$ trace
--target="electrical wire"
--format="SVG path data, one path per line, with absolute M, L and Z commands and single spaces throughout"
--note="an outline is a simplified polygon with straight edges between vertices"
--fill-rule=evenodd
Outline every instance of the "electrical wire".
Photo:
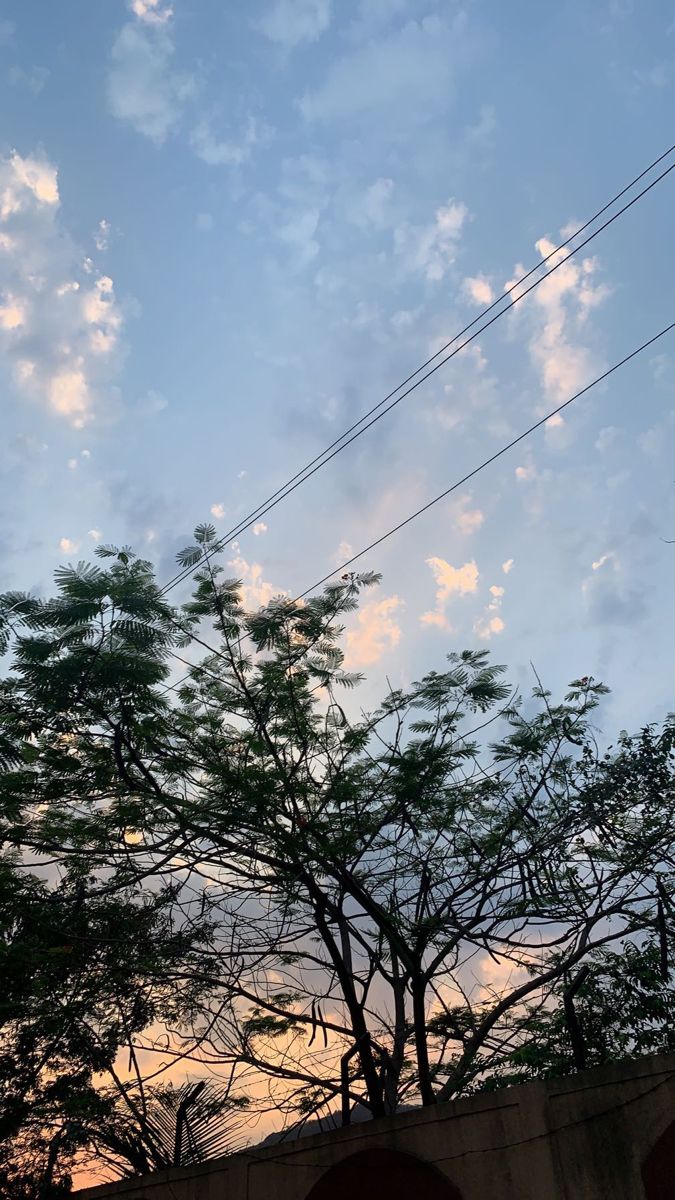
M 531 425 L 463 476 L 390 529 L 305 589 L 290 602 L 295 604 L 317 589 L 404 528 L 488 467 L 587 393 L 657 342 L 667 334 L 675 329 L 675 320 L 615 363 L 573 395 Z M 216 648 L 209 646 L 198 638 L 193 638 L 215 656 L 227 661 L 227 656 Z M 196 664 L 194 670 L 210 675 L 209 670 Z M 175 625 L 184 633 L 190 632 L 176 620 Z M 186 661 L 170 649 L 171 654 L 187 666 Z M 163 690 L 174 690 L 178 685 L 170 685 Z
M 312 591 L 319 587 L 396 533 L 405 527 L 497 460 L 589 391 L 614 373 L 675 328 L 675 320 L 632 351 L 572 396 L 529 427 L 450 486 L 382 535 L 313 584 L 294 599 L 297 601 L 303 599 Z
M 326 448 L 239 523 L 217 540 L 202 558 L 203 563 L 272 509 L 376 423 L 496 321 L 613 223 L 675 169 L 675 162 L 667 168 L 617 212 L 550 269 L 507 303 L 483 325 L 395 399 L 396 394 L 478 323 L 517 290 L 538 270 L 563 250 L 652 170 L 669 156 L 675 149 L 674 143 L 564 241 L 510 286 L 507 292 L 495 300 L 415 371 Z M 169 580 L 159 592 L 164 595 L 188 577 L 192 568 L 187 566 Z

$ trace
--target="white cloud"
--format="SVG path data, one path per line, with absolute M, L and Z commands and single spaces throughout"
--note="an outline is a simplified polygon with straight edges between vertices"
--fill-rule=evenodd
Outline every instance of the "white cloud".
M 446 204 L 437 210 L 434 221 L 427 226 L 401 225 L 394 230 L 394 245 L 396 253 L 401 256 L 408 270 L 422 273 L 428 281 L 440 281 L 455 260 L 457 245 L 463 226 L 468 216 L 468 210 L 465 204 L 451 198 Z
M 72 470 L 76 470 L 78 466 L 78 462 L 77 458 L 70 458 L 67 463 L 68 469 Z
M 329 63 L 316 90 L 306 92 L 300 102 L 300 109 L 307 122 L 348 121 L 359 127 L 359 135 L 368 134 L 380 143 L 382 139 L 401 142 L 412 129 L 447 111 L 454 99 L 455 65 L 461 61 L 465 44 L 465 15 L 459 10 L 455 18 L 448 20 L 434 14 L 418 20 L 410 20 L 374 37 L 362 37 L 342 56 L 337 56 Z
M 478 509 L 462 509 L 455 518 L 454 527 L 461 535 L 469 535 L 475 532 L 483 525 L 485 518 L 483 513 Z
M 508 575 L 511 571 L 514 565 L 514 559 L 510 558 L 502 564 L 502 569 L 503 573 Z
M 479 573 L 475 560 L 456 568 L 442 558 L 435 556 L 424 560 L 431 569 L 437 583 L 435 609 L 421 614 L 420 620 L 423 625 L 435 625 L 450 631 L 450 627 L 445 616 L 445 609 L 450 597 L 457 595 L 467 595 L 477 592 Z
M 345 665 L 347 669 L 357 669 L 374 664 L 381 659 L 386 652 L 394 649 L 400 642 L 401 630 L 393 615 L 403 607 L 403 602 L 398 596 L 394 595 L 362 605 L 357 615 L 355 628 L 348 630 L 346 637 Z
M 226 513 L 226 509 L 222 503 L 214 503 L 211 507 L 210 512 L 216 519 L 221 520 L 225 517 Z
M 355 224 L 363 228 L 371 226 L 377 229 L 385 228 L 391 221 L 390 203 L 394 189 L 394 182 L 389 178 L 380 177 L 376 180 L 361 193 L 354 207 L 351 218 Z
M 434 626 L 442 629 L 446 632 L 453 632 L 453 628 L 442 611 L 436 610 L 430 610 L 421 614 L 419 619 L 421 624 L 429 626 Z
M 268 528 L 267 524 L 263 521 L 259 521 L 254 524 L 252 531 L 255 536 L 259 536 L 263 535 L 267 532 Z
M 621 563 L 615 552 L 609 552 L 593 562 L 591 573 L 581 581 L 581 590 L 589 619 L 606 630 L 611 625 L 633 625 L 645 615 L 645 599 L 646 593 L 644 571 L 631 570 Z
M 267 138 L 270 132 L 267 127 L 261 128 L 253 116 L 249 117 L 238 139 L 218 139 L 212 130 L 210 122 L 206 117 L 199 121 L 192 133 L 190 139 L 193 150 L 200 159 L 209 165 L 239 166 L 250 160 L 253 147 L 263 138 Z
M 93 528 L 87 531 L 88 535 L 91 540 L 96 542 L 100 542 L 102 535 L 101 531 L 97 529 Z
M 535 467 L 531 462 L 525 466 L 521 465 L 515 468 L 515 477 L 520 482 L 532 482 L 537 476 L 537 472 Z
M 256 209 L 260 222 L 267 226 L 271 235 L 284 245 L 288 252 L 288 265 L 294 272 L 303 269 L 316 258 L 320 250 L 318 234 L 321 217 L 331 200 L 330 175 L 331 167 L 324 159 L 311 155 L 301 155 L 284 159 L 281 165 L 281 179 L 274 197 L 259 194 L 256 198 Z
M 35 95 L 37 95 L 42 91 L 50 76 L 50 72 L 47 68 L 34 65 L 26 70 L 17 65 L 13 65 L 8 72 L 8 81 L 11 86 L 16 86 L 25 87 Z
M 315 236 L 318 230 L 321 211 L 317 208 L 305 210 L 292 215 L 279 227 L 278 232 L 279 239 L 284 242 L 292 253 L 296 264 L 300 266 L 306 266 L 319 254 L 320 244 Z
M 13 21 L 4 18 L 0 20 L 0 46 L 9 45 L 13 44 L 16 27 Z
M 536 241 L 536 249 L 542 258 L 548 258 L 546 270 L 560 263 L 555 273 L 544 279 L 528 298 L 525 319 L 529 320 L 531 331 L 529 349 L 532 360 L 541 378 L 547 402 L 542 411 L 552 403 L 557 405 L 568 399 L 590 381 L 597 365 L 595 356 L 583 332 L 589 312 L 602 303 L 610 291 L 605 284 L 594 285 L 592 280 L 598 266 L 596 258 L 567 260 L 568 250 L 557 251 L 554 243 L 544 237 Z M 514 288 L 515 279 L 505 285 L 505 290 L 517 295 L 519 290 Z M 521 266 L 516 266 L 516 278 L 525 273 Z
M 351 24 L 348 31 L 350 38 L 356 42 L 360 42 L 367 38 L 380 33 L 383 27 L 389 24 L 402 12 L 409 6 L 409 0 L 360 0 L 358 7 L 358 15 Z
M 97 399 L 101 399 L 109 382 L 113 350 L 117 347 L 123 319 L 115 297 L 111 278 L 96 275 L 92 264 L 86 280 L 80 251 L 61 224 L 57 168 L 42 154 L 23 157 L 15 151 L 0 161 L 0 350 L 12 368 L 19 391 L 47 401 L 54 411 L 78 426 L 90 418 Z
M 408 329 L 413 325 L 419 314 L 419 310 L 399 310 L 394 313 L 390 319 L 391 324 L 396 333 L 400 333 Z
M 160 145 L 181 123 L 185 102 L 194 92 L 194 79 L 191 74 L 174 70 L 172 64 L 175 49 L 170 30 L 172 11 L 170 7 L 152 0 L 132 0 L 131 9 L 136 19 L 123 25 L 113 45 L 107 83 L 107 94 L 110 111 L 120 120 L 127 122 L 139 133 Z
M 247 562 L 239 552 L 228 563 L 235 571 L 237 576 L 242 582 L 242 597 L 244 605 L 247 609 L 252 610 L 266 606 L 273 598 L 289 594 L 263 578 L 263 568 L 260 564 Z
M 80 544 L 64 536 L 59 540 L 59 549 L 65 553 L 75 553 L 79 547 Z
M 22 301 L 18 300 L 10 293 L 5 293 L 0 304 L 0 328 L 9 331 L 19 329 L 24 325 L 25 317 L 25 309 Z
M 173 11 L 172 7 L 161 0 L 130 0 L 129 7 L 132 12 L 141 21 L 150 24 L 164 24 L 168 22 L 173 15 Z
M 601 429 L 595 442 L 595 447 L 601 454 L 611 450 L 616 444 L 621 435 L 621 431 L 616 426 L 606 426 Z
M 483 614 L 476 619 L 473 627 L 476 634 L 481 640 L 490 640 L 492 636 L 500 634 L 505 629 L 505 624 L 500 614 L 502 602 L 505 591 L 504 587 L 497 585 L 491 585 L 489 591 L 492 598 L 486 607 Z
M 466 295 L 476 304 L 481 307 L 489 306 L 495 298 L 495 294 L 489 281 L 482 274 L 474 277 L 467 277 L 463 283 L 463 288 Z
M 104 252 L 108 250 L 111 225 L 107 220 L 101 219 L 94 235 L 94 241 L 97 251 Z
M 473 560 L 460 567 L 456 568 L 443 559 L 435 556 L 424 560 L 431 569 L 437 582 L 437 599 L 439 603 L 445 603 L 450 596 L 455 594 L 464 595 L 476 592 L 479 575 L 477 565 Z
M 474 625 L 474 631 L 482 640 L 488 640 L 494 635 L 501 633 L 505 629 L 505 624 L 502 618 L 498 616 L 489 617 L 479 618 Z
M 256 26 L 268 38 L 288 48 L 294 47 L 303 42 L 316 40 L 329 27 L 331 16 L 331 0 L 276 0 Z
M 662 433 L 657 425 L 644 431 L 637 436 L 637 443 L 642 453 L 649 457 L 656 458 L 664 451 L 665 445 Z
M 41 206 L 59 206 L 59 197 L 56 168 L 42 156 L 27 156 L 23 158 L 13 150 L 8 159 L 2 160 L 2 181 L 0 185 L 0 219 L 5 221 L 10 217 L 30 209 L 34 201 Z
M 340 566 L 354 556 L 354 550 L 352 544 L 344 539 L 340 541 L 340 542 L 338 547 L 333 556 L 332 561 L 335 566 Z
M 602 568 L 606 563 L 614 558 L 613 552 L 607 552 L 601 556 L 598 560 L 592 562 L 592 570 L 596 571 Z
M 138 402 L 138 406 L 141 413 L 148 416 L 155 415 L 168 407 L 168 400 L 159 392 L 151 388 Z

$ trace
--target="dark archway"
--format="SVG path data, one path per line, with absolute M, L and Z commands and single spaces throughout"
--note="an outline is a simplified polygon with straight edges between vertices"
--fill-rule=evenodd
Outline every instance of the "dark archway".
M 386 1200 L 461 1200 L 460 1193 L 436 1168 L 420 1159 L 400 1152 L 384 1149 L 373 1149 L 354 1154 L 328 1170 L 317 1182 L 308 1195 L 307 1200 L 371 1200 L 379 1195 Z
M 675 1193 L 675 1120 L 667 1128 L 652 1148 L 642 1167 L 642 1175 L 645 1192 L 646 1200 L 672 1200 Z

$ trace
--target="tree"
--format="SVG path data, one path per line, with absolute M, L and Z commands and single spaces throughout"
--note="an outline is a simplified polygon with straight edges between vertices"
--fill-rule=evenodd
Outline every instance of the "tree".
M 3 981 L 0 1016 L 0 1194 L 57 1195 L 68 1189 L 72 1159 L 90 1144 L 95 1131 L 99 1141 L 113 1122 L 125 1119 L 127 1127 L 142 1124 L 144 1106 L 142 1086 L 123 1079 L 117 1060 L 122 1047 L 137 1068 L 133 1036 L 155 1022 L 176 1021 L 190 1014 L 194 990 L 182 980 L 180 992 L 176 992 L 174 971 L 200 970 L 199 936 L 173 928 L 172 911 L 177 896 L 168 889 L 139 896 L 130 886 L 103 897 L 85 897 L 92 879 L 67 877 L 50 886 L 20 867 L 15 858 L 0 859 L 0 971 Z
M 148 610 L 139 607 L 138 566 L 111 572 L 115 623 L 81 672 L 68 675 L 74 664 L 63 648 L 88 642 L 86 623 L 93 609 L 81 600 L 64 613 L 68 601 L 45 606 L 16 592 L 0 598 L 0 651 L 13 645 L 23 679 L 9 676 L 0 683 L 0 969 L 3 985 L 0 1005 L 0 1194 L 25 1197 L 59 1195 L 69 1190 L 73 1159 L 115 1122 L 143 1124 L 142 1081 L 132 1039 L 150 1024 L 183 1021 L 191 1011 L 209 940 L 207 923 L 184 924 L 179 903 L 180 881 L 145 881 L 125 867 L 122 809 L 110 823 L 117 853 L 98 860 L 92 855 L 86 824 L 93 818 L 79 802 L 75 742 L 80 720 L 78 689 L 86 690 L 93 669 L 97 702 L 105 703 L 108 689 L 114 689 L 116 655 L 133 671 L 135 694 L 156 678 L 157 664 L 143 652 L 151 633 Z M 39 664 L 48 658 L 46 629 L 59 629 L 61 672 L 51 653 L 52 679 L 40 675 Z M 118 1055 L 123 1046 L 130 1059 L 131 1083 L 119 1072 Z M 50 847 L 36 835 L 42 811 L 49 826 Z M 90 786 L 97 787 L 95 754 L 89 756 Z M 27 641 L 20 632 L 29 626 L 35 633 Z M 62 834 L 68 845 L 63 853 L 58 847 Z M 125 553 L 115 563 L 122 568 Z
M 603 753 L 596 747 L 592 716 L 606 689 L 590 678 L 577 679 L 557 704 L 538 683 L 527 703 L 514 695 L 485 651 L 464 651 L 405 690 L 390 690 L 378 710 L 364 715 L 339 694 L 361 680 L 343 669 L 342 625 L 376 575 L 349 575 L 302 604 L 281 596 L 255 614 L 244 611 L 238 580 L 224 580 L 212 554 L 215 532 L 203 525 L 181 562 L 196 567 L 193 599 L 179 611 L 162 600 L 149 565 L 111 547 L 98 550 L 108 565 L 62 568 L 54 601 L 12 600 L 14 678 L 3 686 L 12 746 L 37 746 L 30 768 L 8 770 L 3 786 L 14 807 L 13 841 L 80 865 L 85 860 L 118 881 L 180 880 L 183 928 L 205 919 L 215 928 L 191 1026 L 169 1025 L 172 1050 L 230 1072 L 254 1105 L 297 1114 L 357 1102 L 379 1116 L 412 1099 L 428 1105 L 474 1088 L 509 1064 L 513 1049 L 531 1039 L 533 1013 L 545 1014 L 579 971 L 619 940 L 637 944 L 660 921 L 668 941 L 673 874 L 673 726 L 646 730 Z M 166 686 L 172 642 L 202 653 L 181 685 Z
M 669 959 L 664 967 L 662 948 L 655 937 L 648 936 L 639 944 L 627 940 L 618 951 L 605 948 L 590 955 L 573 997 L 574 1014 L 570 1025 L 570 980 L 560 979 L 553 989 L 553 1005 L 529 1009 L 521 1028 L 522 1040 L 506 1057 L 494 1074 L 483 1081 L 482 1086 L 490 1089 L 524 1082 L 536 1078 L 557 1078 L 574 1072 L 580 1064 L 574 1059 L 580 1047 L 584 1067 L 600 1066 L 620 1059 L 650 1054 L 675 1052 L 675 972 Z

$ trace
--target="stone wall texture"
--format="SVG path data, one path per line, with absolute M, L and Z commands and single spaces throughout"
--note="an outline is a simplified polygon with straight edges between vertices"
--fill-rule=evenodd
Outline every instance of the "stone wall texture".
M 79 1200 L 246 1200 L 434 1200 L 675 1200 L 675 1055 L 650 1057 L 587 1071 L 566 1078 L 524 1085 L 310 1136 L 255 1148 L 199 1166 L 175 1169 L 78 1192 Z

